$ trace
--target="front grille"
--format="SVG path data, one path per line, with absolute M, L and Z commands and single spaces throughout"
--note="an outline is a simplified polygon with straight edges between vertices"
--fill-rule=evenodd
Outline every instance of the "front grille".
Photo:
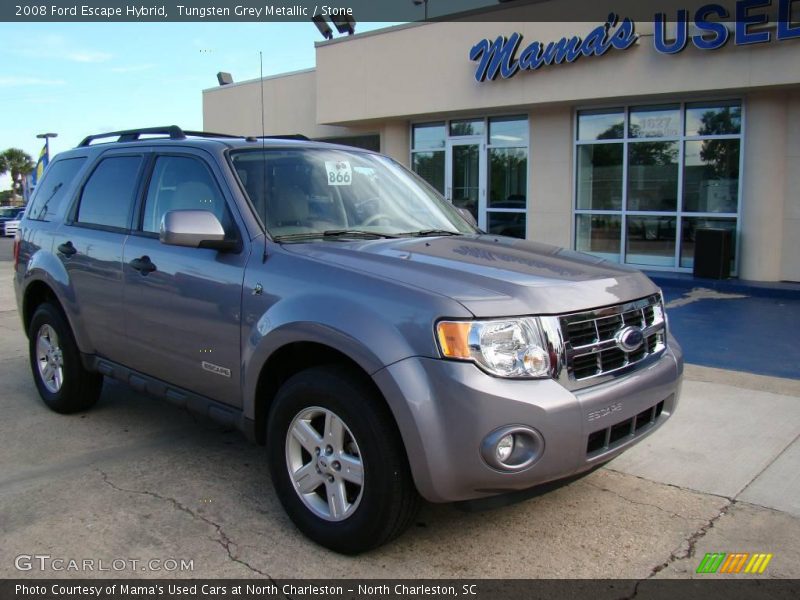
M 659 296 L 655 295 L 640 300 L 606 308 L 560 316 L 559 321 L 565 345 L 566 365 L 569 378 L 575 381 L 582 381 L 615 372 L 640 362 L 650 356 L 664 351 L 666 334 L 663 305 Z M 643 343 L 635 349 L 626 350 L 617 342 L 616 337 L 626 327 L 634 327 L 641 330 L 644 338 Z
M 665 402 L 664 400 L 632 417 L 614 424 L 606 428 L 592 432 L 588 437 L 586 451 L 589 458 L 596 456 L 613 449 L 640 435 L 652 427 L 662 414 Z

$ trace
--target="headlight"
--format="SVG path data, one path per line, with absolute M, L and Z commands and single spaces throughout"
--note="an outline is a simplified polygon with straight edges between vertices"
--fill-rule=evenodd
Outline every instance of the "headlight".
M 447 358 L 474 361 L 490 374 L 503 377 L 533 378 L 550 376 L 551 368 L 550 360 L 539 324 L 535 317 L 487 321 L 442 321 L 437 324 L 437 336 L 443 356 Z

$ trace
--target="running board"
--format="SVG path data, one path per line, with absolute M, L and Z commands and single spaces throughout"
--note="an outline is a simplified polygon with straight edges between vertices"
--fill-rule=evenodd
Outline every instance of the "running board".
M 81 359 L 85 368 L 129 385 L 133 390 L 166 400 L 174 405 L 188 410 L 199 415 L 207 417 L 223 426 L 235 428 L 243 432 L 250 441 L 255 440 L 254 421 L 245 417 L 243 411 L 237 408 L 170 384 L 161 380 L 133 370 L 111 360 L 94 355 L 82 354 Z

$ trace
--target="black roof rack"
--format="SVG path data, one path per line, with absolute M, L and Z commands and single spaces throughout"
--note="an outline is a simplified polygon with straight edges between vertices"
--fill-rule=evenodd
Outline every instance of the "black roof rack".
M 137 141 L 142 134 L 158 134 L 169 135 L 169 139 L 185 139 L 186 135 L 180 127 L 173 125 L 171 126 L 155 127 L 117 131 L 87 136 L 80 142 L 79 147 L 85 147 L 90 145 L 95 140 L 112 137 L 117 137 L 117 142 Z
M 241 136 L 229 134 L 199 131 L 185 131 L 176 125 L 166 126 L 124 130 L 86 136 L 77 147 L 89 147 L 94 140 L 116 137 L 116 142 L 128 142 L 140 140 L 142 135 L 150 135 L 155 134 L 168 135 L 170 140 L 184 140 L 189 136 L 211 138 L 228 138 L 245 139 L 249 141 L 254 141 L 262 137 L 270 139 L 280 139 L 309 140 L 306 136 L 298 134 L 267 136 L 261 136 L 257 138 L 253 136 Z
M 285 134 L 283 135 L 274 135 L 256 136 L 252 136 L 256 139 L 260 139 L 262 138 L 269 139 L 275 139 L 296 140 L 309 141 L 308 137 L 302 134 Z

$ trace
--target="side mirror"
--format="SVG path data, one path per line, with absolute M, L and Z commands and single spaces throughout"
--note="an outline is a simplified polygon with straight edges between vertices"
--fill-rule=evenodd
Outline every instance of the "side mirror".
M 478 224 L 474 216 L 471 211 L 465 208 L 459 207 L 455 207 L 459 213 L 466 221 L 472 225 L 477 228 Z
M 230 250 L 236 248 L 236 241 L 225 240 L 225 232 L 221 223 L 212 212 L 204 210 L 173 210 L 165 213 L 162 218 L 159 236 L 160 242 L 164 244 L 196 248 L 200 247 L 221 250 Z

